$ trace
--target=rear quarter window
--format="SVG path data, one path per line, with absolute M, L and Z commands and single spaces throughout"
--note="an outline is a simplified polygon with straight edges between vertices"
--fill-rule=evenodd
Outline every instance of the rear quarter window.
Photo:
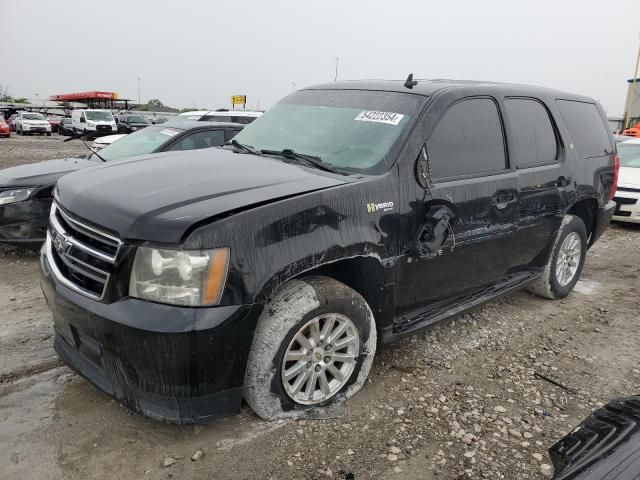
M 526 98 L 506 98 L 504 103 L 507 119 L 511 131 L 510 146 L 511 157 L 517 168 L 526 168 L 555 162 L 558 158 L 559 148 L 555 131 L 546 107 L 538 100 Z
M 612 149 L 607 128 L 595 104 L 585 102 L 565 100 L 557 100 L 556 103 L 566 125 L 575 148 L 582 158 L 586 158 L 601 157 L 609 154 Z

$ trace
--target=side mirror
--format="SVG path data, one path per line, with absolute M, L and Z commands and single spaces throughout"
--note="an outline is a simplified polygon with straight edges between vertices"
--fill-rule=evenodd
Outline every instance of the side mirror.
M 81 117 L 80 119 L 80 123 L 85 123 L 85 121 L 84 117 Z

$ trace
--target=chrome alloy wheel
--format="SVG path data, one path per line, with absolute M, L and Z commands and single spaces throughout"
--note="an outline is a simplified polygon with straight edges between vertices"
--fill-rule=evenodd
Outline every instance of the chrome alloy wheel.
M 281 377 L 284 388 L 289 397 L 299 404 L 312 405 L 326 401 L 338 392 L 348 381 L 354 370 L 359 352 L 359 335 L 355 324 L 346 316 L 336 313 L 317 316 L 308 322 L 298 331 L 289 344 L 285 352 L 281 368 Z
M 556 278 L 559 284 L 564 287 L 572 281 L 577 271 L 581 256 L 581 249 L 582 251 L 581 240 L 579 234 L 575 232 L 572 232 L 566 236 L 560 247 L 556 262 Z

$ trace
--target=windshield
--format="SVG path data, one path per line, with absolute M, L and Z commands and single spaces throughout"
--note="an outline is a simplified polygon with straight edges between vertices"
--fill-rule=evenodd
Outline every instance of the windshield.
M 620 165 L 624 167 L 640 168 L 640 144 L 620 143 L 617 147 L 620 158 Z
M 168 127 L 158 127 L 150 126 L 136 132 L 129 134 L 100 150 L 100 156 L 106 160 L 116 160 L 133 156 L 151 153 L 155 151 L 160 146 L 169 141 L 176 135 L 182 132 L 182 130 Z M 98 158 L 93 154 L 89 157 L 94 160 Z
M 127 120 L 129 123 L 143 123 L 147 124 L 150 123 L 148 119 L 147 121 L 147 118 L 142 116 L 129 116 L 128 115 Z
M 105 111 L 85 111 L 85 115 L 87 120 L 94 121 L 107 121 L 111 122 L 113 119 L 111 112 Z
M 22 113 L 22 118 L 26 120 L 46 120 L 44 116 L 44 115 L 37 113 L 24 113 L 23 115 Z
M 64 124 L 70 124 L 72 123 L 72 119 L 70 118 L 65 117 L 60 121 Z
M 276 150 L 291 149 L 300 154 L 310 155 L 320 158 L 323 162 L 342 169 L 374 174 L 386 171 L 395 159 L 400 142 L 407 134 L 408 127 L 416 116 L 420 106 L 425 101 L 425 97 L 400 93 L 351 90 L 305 90 L 294 93 L 271 108 L 257 120 L 249 125 L 233 139 L 259 150 Z

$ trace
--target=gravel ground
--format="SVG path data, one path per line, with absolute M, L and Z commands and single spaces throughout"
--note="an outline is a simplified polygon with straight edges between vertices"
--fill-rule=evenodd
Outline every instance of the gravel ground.
M 640 227 L 614 225 L 589 253 L 581 282 L 567 299 L 551 302 L 520 292 L 453 321 L 441 323 L 425 333 L 379 349 L 367 386 L 343 408 L 329 413 L 330 418 L 263 422 L 245 408 L 240 415 L 203 426 L 172 426 L 150 421 L 128 411 L 59 364 L 52 350 L 52 323 L 38 284 L 36 254 L 5 247 L 0 249 L 0 452 L 0 479 L 111 479 L 115 478 L 264 479 L 545 479 L 551 470 L 547 449 L 592 411 L 613 397 L 638 393 L 640 378 L 637 362 L 639 336 L 637 288 L 640 275 Z M 0 166 L 63 156 L 68 144 L 62 144 L 54 137 L 0 140 Z M 571 388 L 574 394 L 535 377 L 538 372 Z

